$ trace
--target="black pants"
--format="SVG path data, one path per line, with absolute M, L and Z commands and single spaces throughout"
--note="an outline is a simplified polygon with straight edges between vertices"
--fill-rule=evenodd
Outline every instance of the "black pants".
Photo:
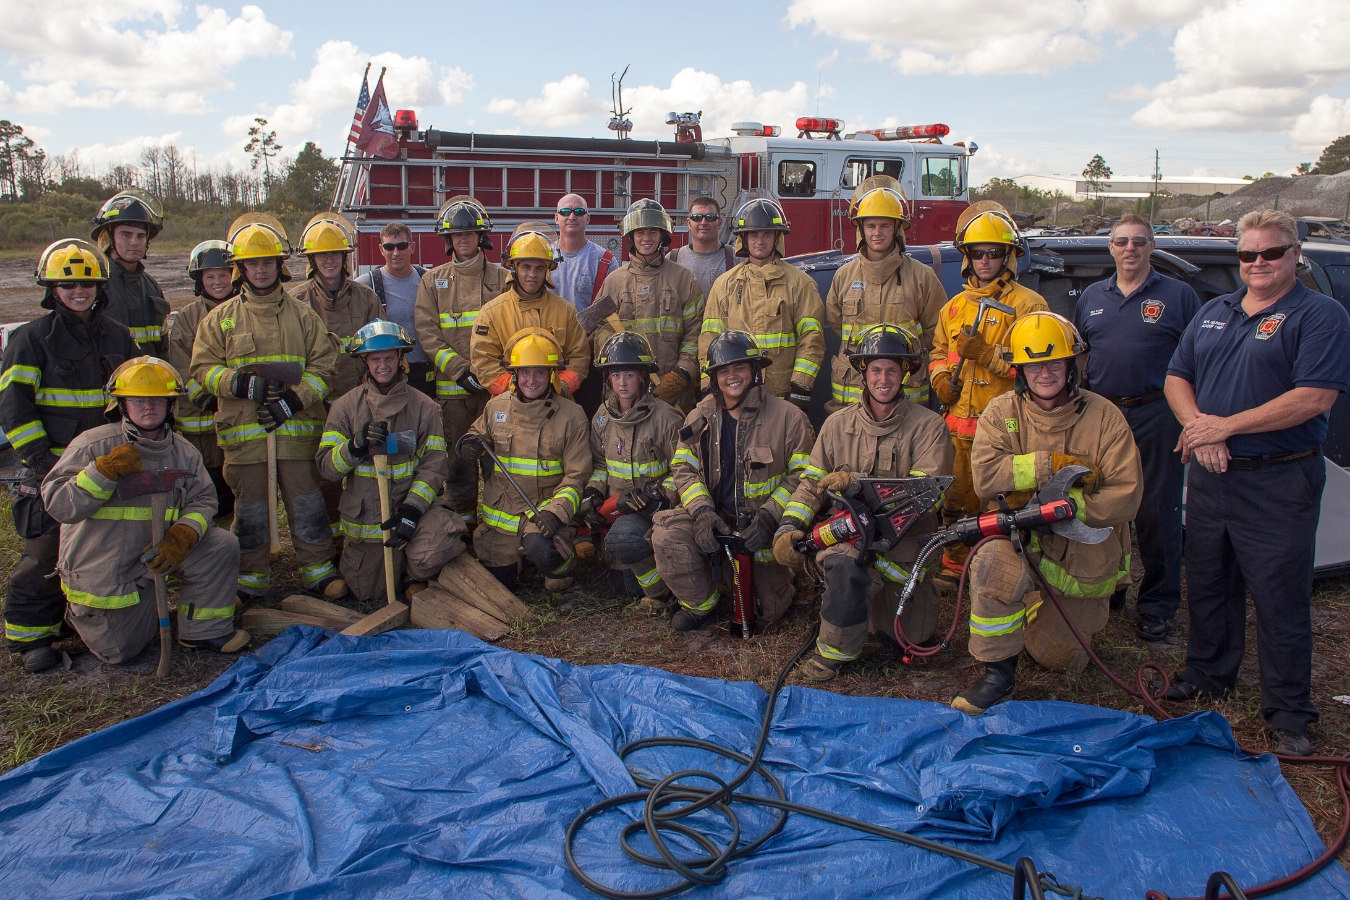
M 54 574 L 59 552 L 59 523 L 47 515 L 37 491 L 37 482 L 31 476 L 22 483 L 12 508 L 16 532 L 25 539 L 21 556 L 9 575 L 4 614 L 7 648 L 13 652 L 20 652 L 50 643 L 59 634 L 65 609 L 65 599 L 59 580 Z
M 409 362 L 408 384 L 432 399 L 436 399 L 435 372 L 430 362 Z
M 1167 402 L 1159 400 L 1146 405 L 1123 411 L 1137 444 L 1143 472 L 1143 495 L 1135 523 L 1144 576 L 1138 592 L 1137 609 L 1140 615 L 1149 614 L 1166 621 L 1175 617 L 1181 600 L 1182 530 L 1181 509 L 1185 470 L 1175 449 L 1182 428 Z
M 1190 622 L 1186 669 L 1180 674 L 1184 681 L 1223 694 L 1235 688 L 1245 646 L 1247 588 L 1253 596 L 1257 634 L 1262 717 L 1273 727 L 1302 734 L 1319 716 L 1310 699 L 1312 648 L 1310 603 L 1315 540 L 1326 473 L 1321 454 L 1283 465 L 1215 474 L 1194 463 L 1189 470 L 1185 548 Z

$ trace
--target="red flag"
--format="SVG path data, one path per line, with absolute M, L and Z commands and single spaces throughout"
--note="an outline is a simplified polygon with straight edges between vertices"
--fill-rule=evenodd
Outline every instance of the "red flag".
M 383 70 L 364 112 L 360 135 L 355 144 L 356 149 L 368 156 L 392 159 L 399 156 L 399 146 L 384 88 Z
M 359 139 L 361 133 L 364 114 L 369 103 L 370 95 L 367 79 L 369 63 L 362 78 L 362 84 L 359 92 L 352 123 L 347 140 L 350 143 Z

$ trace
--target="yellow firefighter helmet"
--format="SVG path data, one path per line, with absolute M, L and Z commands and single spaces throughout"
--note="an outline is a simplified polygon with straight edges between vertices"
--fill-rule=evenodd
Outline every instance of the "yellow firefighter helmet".
M 567 365 L 560 345 L 551 333 L 545 329 L 537 328 L 526 328 L 517 332 L 507 344 L 505 367 L 509 372 L 520 368 L 539 367 L 561 369 Z
M 176 398 L 186 393 L 181 377 L 175 368 L 165 360 L 150 356 L 139 356 L 126 361 L 117 367 L 109 378 L 105 390 L 113 398 L 142 398 L 153 397 Z
M 1014 365 L 1046 362 L 1063 359 L 1071 359 L 1087 349 L 1074 325 L 1063 316 L 1047 311 L 1034 311 L 1019 317 L 1014 324 L 1007 339 L 1012 350 L 1005 355 L 1005 360 Z
M 542 235 L 536 232 L 521 232 L 512 238 L 509 246 L 505 265 L 514 271 L 515 266 L 520 260 L 531 259 L 546 262 L 550 270 L 555 269 L 558 264 L 555 254 L 548 240 Z
M 80 239 L 62 239 L 50 245 L 41 256 L 35 273 L 37 284 L 47 286 L 63 282 L 89 282 L 101 284 L 109 279 L 109 262 L 106 256 L 90 242 Z
M 354 248 L 353 236 L 354 232 L 349 223 L 334 213 L 321 213 L 314 216 L 307 224 L 302 234 L 300 252 L 305 255 L 327 252 L 335 252 L 350 253 Z

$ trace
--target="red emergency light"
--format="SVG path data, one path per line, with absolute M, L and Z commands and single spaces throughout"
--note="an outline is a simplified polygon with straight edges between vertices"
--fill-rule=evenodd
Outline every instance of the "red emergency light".
M 731 125 L 731 130 L 739 136 L 777 137 L 781 135 L 781 127 L 772 125 L 763 125 L 757 122 L 736 122 Z
M 843 131 L 844 121 L 835 118 L 801 117 L 796 120 L 796 127 L 799 132 L 806 133 L 824 133 L 835 134 Z
M 417 126 L 417 118 L 414 110 L 406 109 L 401 109 L 394 112 L 393 123 L 395 128 L 399 130 L 416 130 Z
M 930 138 L 942 138 L 950 133 L 950 128 L 944 124 L 930 124 L 915 126 L 901 126 L 893 128 L 864 130 L 856 133 L 862 135 L 869 135 L 881 140 L 904 140 Z

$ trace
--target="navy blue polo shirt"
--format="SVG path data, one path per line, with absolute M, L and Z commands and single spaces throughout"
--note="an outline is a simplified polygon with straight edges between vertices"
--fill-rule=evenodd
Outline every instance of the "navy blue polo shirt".
M 1199 409 L 1204 413 L 1226 417 L 1261 405 L 1299 386 L 1345 391 L 1350 380 L 1350 317 L 1338 302 L 1297 282 L 1289 292 L 1256 315 L 1248 317 L 1240 305 L 1248 289 L 1217 297 L 1205 304 L 1184 333 L 1166 373 L 1183 378 L 1194 386 Z M 1271 432 L 1233 436 L 1227 443 L 1233 456 L 1255 456 L 1317 449 L 1326 438 L 1329 414 L 1322 414 L 1293 427 Z
M 1111 399 L 1145 396 L 1162 390 L 1170 361 L 1185 330 L 1200 308 L 1199 296 L 1189 285 L 1151 270 L 1145 282 L 1127 297 L 1118 288 L 1116 275 L 1088 286 L 1077 301 L 1073 322 L 1090 348 L 1085 381 L 1091 391 Z

